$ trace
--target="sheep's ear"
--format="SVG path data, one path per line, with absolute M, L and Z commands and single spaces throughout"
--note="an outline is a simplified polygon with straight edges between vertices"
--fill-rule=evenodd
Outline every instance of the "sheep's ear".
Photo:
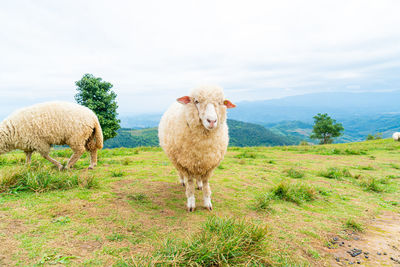
M 232 103 L 228 100 L 224 100 L 223 104 L 228 108 L 235 108 L 236 106 L 236 105 Z
M 178 98 L 177 101 L 182 104 L 187 104 L 191 102 L 191 98 L 188 96 L 185 96 Z

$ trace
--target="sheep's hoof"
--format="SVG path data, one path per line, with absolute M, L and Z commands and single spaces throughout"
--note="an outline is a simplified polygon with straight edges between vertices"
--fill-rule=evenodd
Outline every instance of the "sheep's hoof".
M 88 168 L 89 170 L 93 170 L 95 168 L 93 166 L 89 166 Z
M 203 190 L 203 187 L 202 186 L 198 186 L 197 189 L 199 190 Z
M 212 207 L 211 198 L 207 197 L 205 197 L 204 200 L 204 205 L 205 209 L 210 210 L 208 211 L 212 211 Z
M 180 184 L 184 187 L 186 187 L 185 183 L 183 182 Z
M 195 211 L 195 207 L 188 207 L 187 210 L 189 212 L 194 212 Z

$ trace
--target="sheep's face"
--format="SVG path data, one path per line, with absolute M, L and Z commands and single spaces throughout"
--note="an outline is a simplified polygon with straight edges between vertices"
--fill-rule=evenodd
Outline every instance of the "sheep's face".
M 191 96 L 185 96 L 178 99 L 178 102 L 185 105 L 189 110 L 190 120 L 203 126 L 206 130 L 211 131 L 217 129 L 220 124 L 226 120 L 226 109 L 236 107 L 228 100 L 224 100 L 222 89 L 218 88 L 200 88 L 192 92 Z

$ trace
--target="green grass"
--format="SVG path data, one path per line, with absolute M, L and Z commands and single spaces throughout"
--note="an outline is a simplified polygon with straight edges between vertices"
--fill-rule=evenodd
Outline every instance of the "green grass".
M 4 192 L 15 193 L 23 191 L 27 191 L 42 192 L 52 190 L 64 190 L 78 187 L 89 188 L 97 187 L 97 182 L 93 176 L 89 174 L 80 174 L 67 171 L 63 172 L 48 167 L 41 164 L 36 164 L 31 166 L 23 166 L 15 168 L 11 168 L 7 169 L 1 173 L 0 188 L 0 192 Z
M 309 201 L 316 200 L 318 192 L 315 188 L 306 184 L 296 183 L 281 182 L 270 190 L 269 194 L 272 199 L 277 199 L 292 202 L 298 204 Z
M 304 171 L 300 170 L 297 169 L 292 167 L 292 168 L 289 169 L 285 171 L 289 177 L 297 179 L 299 178 L 303 178 L 305 174 Z
M 89 159 L 87 152 L 78 162 L 75 169 L 60 172 L 50 163 L 37 154 L 33 155 L 31 167 L 25 166 L 25 154 L 19 151 L 0 155 L 0 242 L 8 245 L 0 247 L 0 265 L 11 266 L 59 265 L 76 266 L 231 266 L 260 266 L 270 264 L 274 266 L 328 266 L 330 257 L 324 249 L 328 236 L 341 235 L 345 229 L 356 231 L 358 227 L 367 228 L 369 219 L 383 212 L 400 212 L 400 143 L 389 140 L 375 140 L 366 142 L 345 144 L 244 148 L 230 147 L 220 167 L 216 168 L 210 182 L 214 210 L 210 213 L 202 207 L 202 191 L 196 190 L 196 212 L 188 213 L 185 208 L 186 199 L 185 190 L 177 181 L 178 173 L 160 148 L 144 147 L 132 149 L 106 149 L 99 151 L 97 168 L 88 171 Z M 65 164 L 71 154 L 71 149 L 56 149 L 50 154 Z
M 228 219 L 213 217 L 209 217 L 202 226 L 200 231 L 192 236 L 187 240 L 174 240 L 168 239 L 151 257 L 149 261 L 163 262 L 164 265 L 187 266 L 210 266 L 239 265 L 248 264 L 253 265 L 267 265 L 269 261 L 265 256 L 262 245 L 267 236 L 267 228 L 263 226 L 254 224 L 243 220 Z
M 346 168 L 330 167 L 323 171 L 319 171 L 319 175 L 326 178 L 333 179 L 337 179 L 337 180 L 341 179 L 345 177 L 350 177 L 352 176 L 348 169 Z
M 355 231 L 360 232 L 364 231 L 364 228 L 361 223 L 360 223 L 356 221 L 352 218 L 350 218 L 346 220 L 345 224 L 345 228 Z

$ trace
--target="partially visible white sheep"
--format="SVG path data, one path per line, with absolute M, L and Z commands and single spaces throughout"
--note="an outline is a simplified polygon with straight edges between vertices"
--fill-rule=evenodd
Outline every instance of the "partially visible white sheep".
M 47 102 L 21 109 L 13 113 L 0 124 L 0 154 L 11 151 L 15 149 L 22 149 L 26 154 L 26 160 L 29 165 L 33 151 L 39 152 L 42 156 L 54 164 L 55 164 L 60 171 L 63 167 L 59 162 L 49 156 L 51 145 L 69 145 L 74 152 L 66 166 L 67 169 L 74 165 L 87 148 L 91 155 L 89 170 L 97 165 L 97 149 L 103 148 L 103 139 L 102 130 L 97 117 L 94 112 L 88 108 L 74 103 L 64 102 Z
M 400 141 L 400 132 L 397 132 L 393 133 L 392 137 L 394 141 Z
M 226 152 L 229 140 L 228 131 L 228 127 L 226 121 L 226 109 L 236 107 L 228 100 L 224 100 L 224 96 L 222 88 L 215 86 L 204 86 L 194 89 L 189 95 L 177 99 L 178 103 L 174 103 L 164 114 L 161 119 L 158 130 L 160 144 L 163 149 L 179 173 L 180 181 L 186 186 L 187 206 L 188 211 L 194 211 L 195 207 L 194 185 L 194 181 L 197 180 L 199 189 L 203 189 L 204 205 L 208 210 L 212 210 L 211 195 L 209 180 L 213 171 L 221 162 Z

